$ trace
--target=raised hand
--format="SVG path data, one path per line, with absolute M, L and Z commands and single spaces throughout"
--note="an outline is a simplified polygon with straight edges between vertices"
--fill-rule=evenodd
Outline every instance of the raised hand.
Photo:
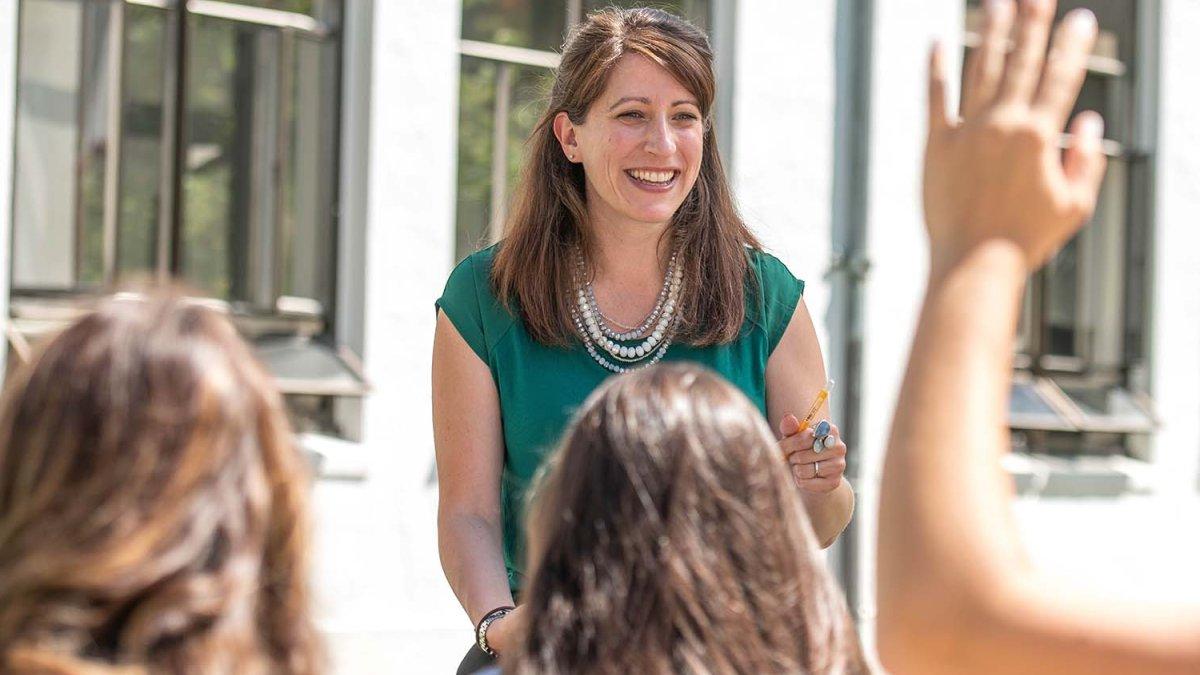
M 1084 80 L 1086 62 L 1097 33 L 1095 16 L 1084 8 L 1070 12 L 1054 33 L 1051 49 L 1045 54 L 1055 7 L 1054 0 L 992 0 L 985 2 L 986 16 L 981 45 L 972 53 L 965 67 L 960 120 L 948 113 L 944 65 L 940 45 L 932 50 L 929 79 L 929 126 L 924 173 L 924 205 L 931 250 L 931 268 L 934 278 L 981 243 L 1001 238 L 1019 246 L 1030 272 L 1040 266 L 1089 218 L 1094 209 L 1106 162 L 1101 149 L 1103 121 L 1096 112 L 1079 113 L 1070 124 L 1071 141 L 1064 153 L 1058 140 Z M 1009 51 L 1009 35 L 1016 23 L 1015 46 Z

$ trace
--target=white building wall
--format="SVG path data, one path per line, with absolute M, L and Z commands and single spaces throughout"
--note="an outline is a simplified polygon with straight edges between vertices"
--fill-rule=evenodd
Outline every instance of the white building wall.
M 328 631 L 337 673 L 451 672 L 469 645 L 471 626 L 451 593 L 439 566 L 436 545 L 436 491 L 429 391 L 434 305 L 453 263 L 459 31 L 461 8 L 457 0 L 376 0 L 356 8 L 371 7 L 370 88 L 355 95 L 369 96 L 369 140 L 365 162 L 365 223 L 350 218 L 346 226 L 362 228 L 362 260 L 342 263 L 365 265 L 361 326 L 347 330 L 349 340 L 361 335 L 365 371 L 372 388 L 361 410 L 364 480 L 322 481 L 316 487 L 318 575 L 317 584 L 323 627 Z
M 1200 98 L 1195 67 L 1200 61 L 1200 3 L 1184 0 L 1162 0 L 1157 173 L 1157 204 L 1154 237 L 1154 265 L 1151 354 L 1153 395 L 1163 424 L 1155 443 L 1156 482 L 1161 490 L 1175 494 L 1195 494 L 1200 473 L 1200 228 L 1196 227 L 1200 214 L 1200 127 L 1197 123 Z
M 863 295 L 863 346 L 860 447 L 852 449 L 860 458 L 862 471 L 858 488 L 856 544 L 859 553 L 858 606 L 852 609 L 864 620 L 864 634 L 868 644 L 873 645 L 875 546 L 879 483 L 884 449 L 925 283 L 928 257 L 922 214 L 920 183 L 927 115 L 926 86 L 928 52 L 935 39 L 942 40 L 953 68 L 963 26 L 962 0 L 930 0 L 922 3 L 875 1 L 869 128 L 870 133 L 866 253 L 871 265 Z
M 830 260 L 835 78 L 835 1 L 795 2 L 791 0 L 757 0 L 737 3 L 734 70 L 733 135 L 733 157 L 727 158 L 734 195 L 748 224 L 773 254 L 786 263 L 794 274 L 806 282 L 804 299 L 815 322 L 822 345 L 829 345 L 830 334 L 825 319 L 831 293 L 825 276 Z

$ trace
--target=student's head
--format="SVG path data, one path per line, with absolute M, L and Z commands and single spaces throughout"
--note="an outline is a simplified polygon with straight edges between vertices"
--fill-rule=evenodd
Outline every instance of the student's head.
M 612 378 L 591 396 L 573 423 L 540 482 L 529 516 L 531 578 L 523 597 L 527 612 L 527 638 L 512 658 L 513 672 L 644 673 L 849 673 L 865 671 L 862 654 L 843 599 L 819 556 L 818 545 L 786 463 L 760 414 L 742 394 L 713 373 L 691 365 L 659 366 Z
M 0 403 L 0 672 L 99 672 L 308 673 L 318 669 L 319 651 L 308 608 L 307 469 L 292 440 L 279 394 L 228 321 L 215 313 L 180 298 L 165 296 L 112 301 L 77 321 L 47 343 L 13 377 Z

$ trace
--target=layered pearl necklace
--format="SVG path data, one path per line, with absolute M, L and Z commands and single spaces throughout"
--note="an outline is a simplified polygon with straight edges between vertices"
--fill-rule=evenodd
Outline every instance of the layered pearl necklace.
M 600 311 L 581 251 L 576 249 L 576 275 L 571 315 L 588 354 L 601 366 L 615 374 L 655 364 L 664 357 L 676 332 L 678 321 L 676 306 L 682 292 L 682 268 L 679 264 L 677 248 L 672 254 L 665 273 L 663 283 L 654 308 L 638 326 L 623 332 L 614 331 L 608 326 L 609 322 L 620 328 L 630 328 L 609 319 Z M 638 345 L 619 344 L 634 340 L 642 340 Z

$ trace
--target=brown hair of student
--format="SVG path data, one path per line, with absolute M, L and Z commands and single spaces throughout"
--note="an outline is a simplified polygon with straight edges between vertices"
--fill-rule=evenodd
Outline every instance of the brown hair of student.
M 530 581 L 523 595 L 527 621 L 524 638 L 504 665 L 511 673 L 860 673 L 868 671 L 845 602 L 818 553 L 819 547 L 786 465 L 764 421 L 747 398 L 718 376 L 695 365 L 661 365 L 611 379 L 589 398 L 544 474 L 530 510 Z
M 584 124 L 590 107 L 604 91 L 610 73 L 622 55 L 639 53 L 667 70 L 697 98 L 705 124 L 700 175 L 665 232 L 679 241 L 687 287 L 678 307 L 681 340 L 694 345 L 709 345 L 734 340 L 744 321 L 748 262 L 746 247 L 762 248 L 737 212 L 722 165 L 711 117 L 715 98 L 714 58 L 705 33 L 686 21 L 662 10 L 611 8 L 592 14 L 568 36 L 545 110 L 528 140 L 525 161 L 491 274 L 497 297 L 520 311 L 528 332 L 544 344 L 566 344 L 573 331 L 570 315 L 570 294 L 576 262 L 573 251 L 577 244 L 589 256 L 589 236 L 584 169 L 566 159 L 552 129 L 556 114 L 566 112 L 573 123 Z
M 13 377 L 0 402 L 0 671 L 8 673 L 315 673 L 322 663 L 308 598 L 308 470 L 292 439 L 279 394 L 227 319 L 174 296 L 110 301 L 49 340 Z

